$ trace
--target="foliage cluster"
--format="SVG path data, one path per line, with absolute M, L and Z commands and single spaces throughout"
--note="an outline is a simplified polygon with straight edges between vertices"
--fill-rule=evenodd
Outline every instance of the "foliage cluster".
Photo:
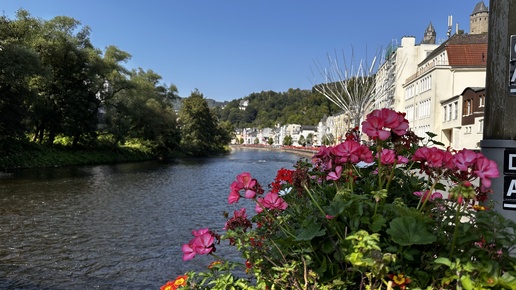
M 438 148 L 431 138 L 422 145 L 423 140 L 408 130 L 408 123 L 403 114 L 384 109 L 375 111 L 368 116 L 361 129 L 370 139 L 364 142 L 360 140 L 361 133 L 356 130 L 349 132 L 343 142 L 333 147 L 324 147 L 310 160 L 299 160 L 294 170 L 280 169 L 275 179 L 266 190 L 247 172 L 240 174 L 230 186 L 228 202 L 233 205 L 241 200 L 254 202 L 257 214 L 249 218 L 245 208 L 238 210 L 227 220 L 223 235 L 207 228 L 192 231 L 193 239 L 182 246 L 184 260 L 189 260 L 198 255 L 212 255 L 215 259 L 205 272 L 189 272 L 164 285 L 162 289 L 442 289 L 516 289 L 516 258 L 512 254 L 516 241 L 515 235 L 516 223 L 504 218 L 485 203 L 490 190 L 491 179 L 499 176 L 497 165 L 480 153 L 467 150 L 454 151 Z M 216 254 L 216 245 L 225 240 L 240 252 L 245 262 L 226 260 Z
M 264 91 L 257 93 L 253 93 L 242 99 L 237 99 L 228 103 L 222 108 L 217 108 L 217 113 L 221 121 L 228 121 L 237 128 L 255 127 L 260 128 L 273 127 L 278 124 L 286 124 L 317 125 L 320 120 L 325 116 L 330 116 L 340 111 L 340 109 L 324 96 L 307 90 L 294 89 L 290 89 L 285 92 Z M 244 110 L 240 108 L 240 101 L 248 101 L 248 105 Z
M 199 143 L 210 144 L 202 148 L 204 155 L 220 149 L 229 141 L 227 124 L 220 128 L 214 113 L 208 110 L 201 110 L 204 131 L 194 139 L 189 137 L 194 133 L 186 131 L 191 123 L 180 125 L 174 103 L 179 99 L 176 86 L 162 83 L 161 76 L 151 70 L 135 69 L 129 70 L 123 66 L 130 58 L 130 54 L 114 46 L 109 46 L 103 51 L 93 46 L 90 40 L 90 29 L 73 18 L 61 16 L 46 20 L 33 17 L 26 10 L 20 9 L 16 15 L 16 19 L 10 19 L 5 16 L 0 16 L 0 96 L 0 143 L 8 143 L 14 140 L 25 140 L 28 135 L 33 142 L 55 146 L 61 138 L 74 149 L 96 146 L 100 139 L 109 140 L 113 149 L 124 145 L 128 140 L 137 139 L 149 145 L 155 155 L 165 156 L 181 150 L 191 153 L 199 152 Z M 193 111 L 191 107 L 182 114 L 184 120 Z M 181 141 L 183 134 L 189 142 Z M 192 92 L 196 96 L 203 94 Z M 194 106 L 206 106 L 200 103 Z M 194 147 L 191 151 L 190 144 Z

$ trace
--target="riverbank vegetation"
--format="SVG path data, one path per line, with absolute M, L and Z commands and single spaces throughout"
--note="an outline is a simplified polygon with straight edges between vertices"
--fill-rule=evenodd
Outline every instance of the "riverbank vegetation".
M 233 130 L 229 123 L 219 122 L 214 112 L 209 108 L 203 95 L 197 90 L 184 100 L 180 109 L 177 103 L 180 99 L 176 85 L 163 83 L 161 76 L 151 70 L 137 69 L 128 70 L 124 65 L 131 58 L 130 54 L 114 46 L 109 46 L 102 50 L 94 47 L 90 41 L 90 29 L 71 17 L 60 16 L 47 21 L 31 16 L 28 11 L 18 10 L 15 20 L 0 16 L 0 168 L 51 166 L 67 164 L 83 164 L 171 157 L 209 155 L 225 151 Z

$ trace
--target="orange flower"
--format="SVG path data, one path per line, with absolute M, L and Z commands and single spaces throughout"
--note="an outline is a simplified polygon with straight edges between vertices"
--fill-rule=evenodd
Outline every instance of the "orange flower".
M 402 274 L 396 274 L 398 275 L 390 274 L 387 276 L 392 280 L 394 285 L 396 286 L 400 286 L 398 287 L 403 290 L 406 288 L 406 285 L 411 283 L 412 282 L 410 278 L 406 277 Z
M 186 286 L 186 281 L 188 277 L 187 275 L 181 275 L 183 276 L 178 276 L 174 282 L 174 284 L 176 287 L 177 289 L 180 286 Z
M 179 288 L 181 286 L 186 286 L 186 281 L 188 277 L 187 275 L 180 275 L 182 276 L 178 276 L 174 281 L 168 281 L 165 285 L 161 286 L 160 290 L 175 290 Z
M 174 290 L 178 287 L 174 286 L 174 282 L 172 281 L 168 281 L 166 284 L 160 287 L 160 290 Z
M 217 265 L 221 265 L 219 264 L 223 263 L 219 260 L 215 261 L 214 261 L 209 264 L 208 268 L 211 269 L 215 266 Z

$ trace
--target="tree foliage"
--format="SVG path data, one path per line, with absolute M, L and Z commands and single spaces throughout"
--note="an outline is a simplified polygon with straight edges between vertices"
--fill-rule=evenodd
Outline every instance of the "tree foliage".
M 116 147 L 134 139 L 144 142 L 160 156 L 185 149 L 190 152 L 206 154 L 230 142 L 232 126 L 229 122 L 218 122 L 216 115 L 203 104 L 199 120 L 185 124 L 185 142 L 181 143 L 181 132 L 177 121 L 178 117 L 174 106 L 179 98 L 177 87 L 163 83 L 160 75 L 150 70 L 139 69 L 128 70 L 124 65 L 132 55 L 114 46 L 108 46 L 103 50 L 94 47 L 90 40 L 90 28 L 70 17 L 60 16 L 45 21 L 31 16 L 27 10 L 19 9 L 14 20 L 3 15 L 0 19 L 0 150 L 11 140 L 21 140 L 31 136 L 33 141 L 52 146 L 59 140 L 68 140 L 72 147 L 85 147 L 101 145 Z M 200 131 L 188 127 L 197 124 Z
M 263 91 L 259 93 L 252 93 L 244 98 L 231 101 L 224 108 L 219 111 L 219 116 L 221 120 L 228 121 L 238 128 L 253 127 L 265 128 L 266 127 L 273 127 L 279 124 L 290 124 L 317 125 L 324 115 L 332 115 L 340 110 L 337 106 L 320 94 L 308 90 L 290 89 L 286 92 Z M 244 109 L 240 109 L 240 102 L 245 100 L 248 101 L 248 106 Z
M 219 124 L 215 114 L 210 109 L 207 102 L 202 93 L 195 89 L 189 97 L 183 100 L 181 109 L 179 112 L 179 116 L 182 135 L 181 144 L 183 149 L 191 155 L 200 156 L 219 151 L 222 151 L 221 144 L 228 144 L 231 139 L 231 135 L 232 127 L 226 122 Z

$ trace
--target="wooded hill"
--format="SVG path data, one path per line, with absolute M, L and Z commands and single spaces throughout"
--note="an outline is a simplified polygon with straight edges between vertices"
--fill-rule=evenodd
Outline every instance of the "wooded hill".
M 340 112 L 339 108 L 322 95 L 313 92 L 309 90 L 294 89 L 290 89 L 285 92 L 264 91 L 257 93 L 253 93 L 241 99 L 236 99 L 224 104 L 224 107 L 213 107 L 220 121 L 228 121 L 236 128 L 253 127 L 262 128 L 269 127 L 273 127 L 278 124 L 295 124 L 315 126 L 325 115 L 329 116 Z M 248 104 L 245 110 L 240 108 L 240 102 L 246 100 Z

